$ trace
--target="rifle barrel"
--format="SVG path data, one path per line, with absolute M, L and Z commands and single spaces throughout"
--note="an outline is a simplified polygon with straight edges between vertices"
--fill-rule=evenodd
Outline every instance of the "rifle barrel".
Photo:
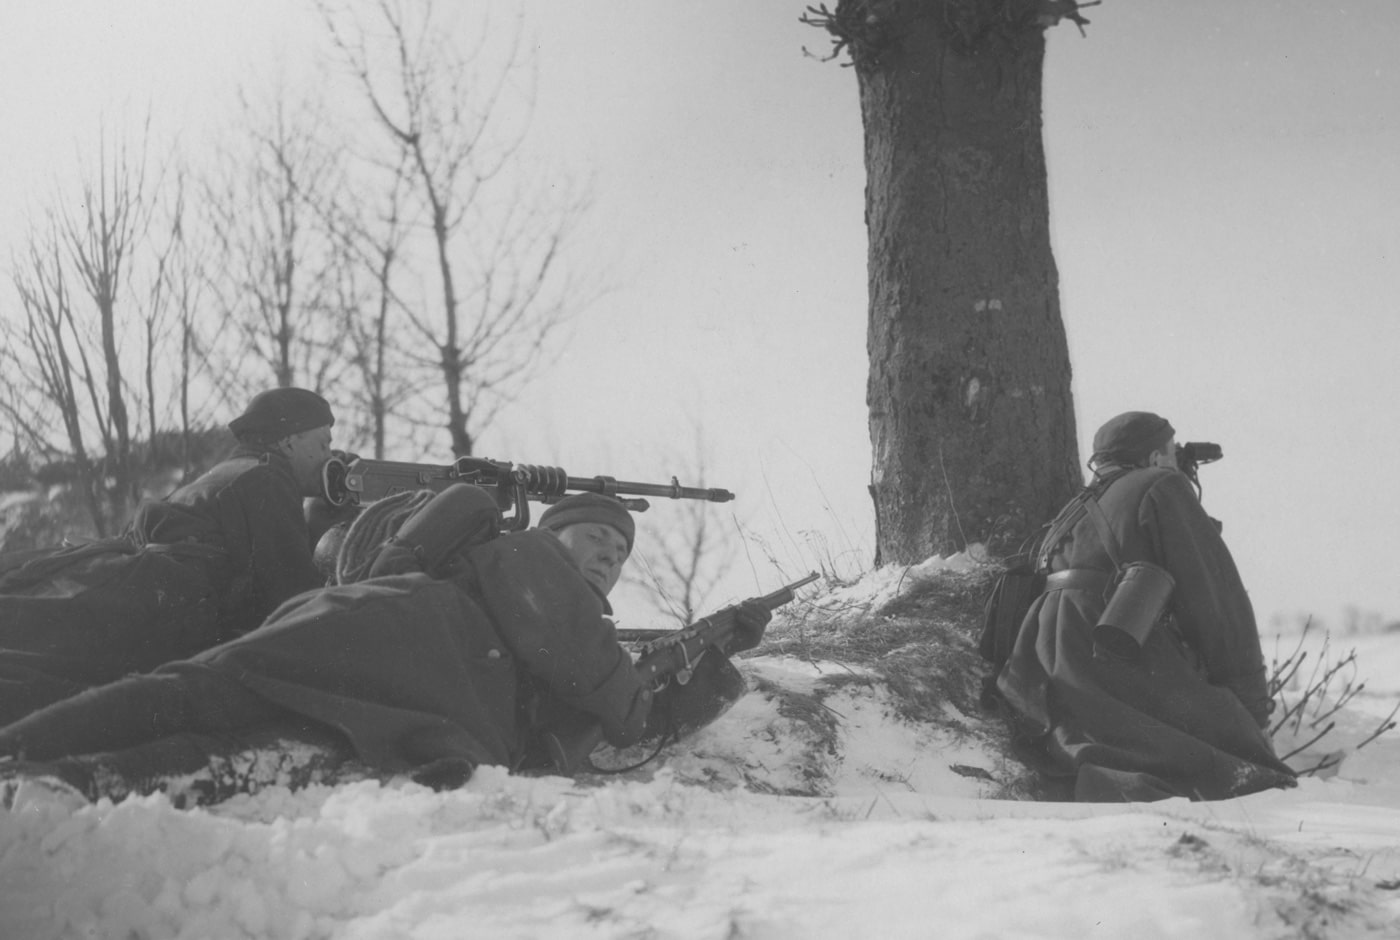
M 696 625 L 686 627 L 678 628 L 618 628 L 616 632 L 619 642 L 647 642 L 668 637 L 685 635 L 686 630 Z M 794 590 L 816 581 L 820 576 L 816 571 L 769 594 L 752 599 L 766 606 L 770 611 L 793 601 Z
M 758 599 L 771 610 L 784 605 L 792 601 L 794 597 L 794 592 L 799 588 L 818 580 L 820 576 L 818 572 L 812 572 L 806 576 Z
M 688 649 L 680 653 L 677 646 L 665 646 L 644 657 L 635 664 L 638 674 L 646 683 L 662 672 L 677 668 L 676 658 L 689 665 L 714 636 L 702 637 L 703 628 L 708 622 L 713 625 L 712 618 L 733 617 L 736 604 L 681 630 L 655 632 L 676 636 L 678 646 L 692 645 L 699 641 L 701 649 Z M 579 766 L 586 763 L 590 754 L 605 739 L 601 723 L 594 722 L 588 726 L 569 733 L 547 732 L 542 735 L 555 769 L 562 773 L 571 773 Z M 793 600 L 795 590 L 818 579 L 820 575 L 815 571 L 807 576 L 767 595 L 755 599 L 768 606 L 772 610 Z M 631 632 L 639 634 L 653 632 L 638 630 Z

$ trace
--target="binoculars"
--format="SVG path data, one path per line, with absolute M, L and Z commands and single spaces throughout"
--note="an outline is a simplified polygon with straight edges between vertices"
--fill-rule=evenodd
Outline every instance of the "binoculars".
M 1178 445 L 1176 456 L 1179 470 L 1193 476 L 1198 465 L 1213 462 L 1220 459 L 1223 455 L 1220 444 L 1209 442 L 1188 442 Z

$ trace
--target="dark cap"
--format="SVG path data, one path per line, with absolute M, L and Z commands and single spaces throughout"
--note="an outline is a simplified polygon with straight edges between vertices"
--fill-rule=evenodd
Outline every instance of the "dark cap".
M 635 523 L 626 507 L 617 499 L 604 495 L 592 493 L 581 493 L 567 496 L 547 508 L 539 518 L 538 527 L 555 532 L 569 525 L 581 523 L 596 523 L 608 525 L 616 529 L 625 537 L 628 553 L 632 550 L 635 534 Z
M 261 392 L 254 396 L 243 413 L 229 423 L 229 428 L 239 440 L 250 437 L 268 441 L 274 441 L 315 428 L 334 425 L 334 419 L 328 402 L 318 394 L 301 388 L 283 387 Z
M 1135 464 L 1145 462 L 1152 452 L 1163 450 L 1168 442 L 1175 434 L 1175 430 L 1166 419 L 1152 413 L 1135 411 L 1121 414 L 1111 419 L 1098 430 L 1093 440 L 1093 457 L 1096 462 L 1111 460 L 1124 463 Z

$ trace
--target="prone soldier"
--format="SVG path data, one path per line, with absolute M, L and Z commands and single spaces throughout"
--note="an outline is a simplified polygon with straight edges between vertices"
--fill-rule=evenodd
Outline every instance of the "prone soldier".
M 312 560 L 312 547 L 303 514 L 303 498 L 319 493 L 322 466 L 330 456 L 332 411 L 322 396 L 300 388 L 279 388 L 259 393 L 229 425 L 239 444 L 229 457 L 162 500 L 142 502 L 126 532 L 117 537 L 32 554 L 21 564 L 0 567 L 0 724 L 8 724 L 35 709 L 130 673 L 143 672 L 223 643 L 258 626 L 282 602 L 323 582 Z
M 92 798 L 156 789 L 172 776 L 212 772 L 211 780 L 239 754 L 260 746 L 287 753 L 299 748 L 317 753 L 318 769 L 332 771 L 348 764 L 379 773 L 406 773 L 437 789 L 461 785 L 481 763 L 525 770 L 548 768 L 547 734 L 585 719 L 598 724 L 607 742 L 621 748 L 658 733 L 655 691 L 617 640 L 606 600 L 632 547 L 635 527 L 628 510 L 614 498 L 588 493 L 567 496 L 543 512 L 538 529 L 503 534 L 495 497 L 474 486 L 459 483 L 438 493 L 411 515 L 377 553 L 367 579 L 304 594 L 282 605 L 258 630 L 204 653 L 60 702 L 0 730 L 1 773 L 12 779 L 49 774 Z M 721 639 L 728 653 L 757 646 L 771 614 L 768 605 L 746 601 L 735 609 L 732 630 Z M 211 782 L 199 801 L 222 800 L 248 781 Z M 710 669 L 734 669 L 718 651 Z

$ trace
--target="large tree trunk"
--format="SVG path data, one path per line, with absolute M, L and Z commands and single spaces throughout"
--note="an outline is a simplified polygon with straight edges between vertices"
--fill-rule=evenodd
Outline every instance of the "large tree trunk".
M 1041 133 L 1041 87 L 1045 40 L 1030 3 L 1017 0 L 903 0 L 854 3 L 844 0 L 839 11 L 872 29 L 851 46 L 859 81 L 866 147 L 869 259 L 868 400 L 873 451 L 872 492 L 877 515 L 877 563 L 910 563 L 982 542 L 996 553 L 1012 552 L 1080 486 L 1068 350 L 1058 302 L 1058 280 L 1049 240 L 1046 172 Z

